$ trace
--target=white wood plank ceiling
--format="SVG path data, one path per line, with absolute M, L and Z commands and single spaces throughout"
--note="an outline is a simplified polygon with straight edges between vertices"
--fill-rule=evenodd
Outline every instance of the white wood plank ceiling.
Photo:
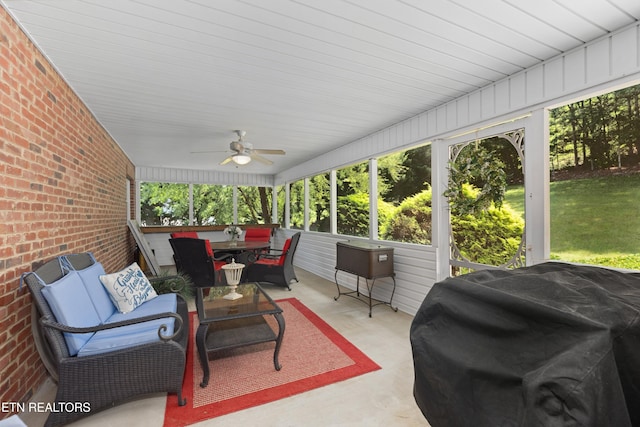
M 468 93 L 640 20 L 640 0 L 321 0 L 31 0 L 2 0 L 0 4 L 10 11 L 102 123 L 137 165 L 206 170 L 233 170 L 233 164 L 217 165 L 228 155 L 235 128 L 247 131 L 245 140 L 257 148 L 285 149 L 286 156 L 266 156 L 274 162 L 270 167 L 254 161 L 240 170 L 249 173 L 276 173 Z M 210 150 L 216 153 L 195 154 L 191 152 Z

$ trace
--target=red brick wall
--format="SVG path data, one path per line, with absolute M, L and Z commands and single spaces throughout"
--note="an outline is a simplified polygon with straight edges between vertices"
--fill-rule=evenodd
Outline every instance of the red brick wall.
M 4 8 L 0 6 L 0 402 L 16 402 L 29 398 L 46 378 L 46 372 L 35 349 L 30 329 L 31 300 L 26 287 L 19 291 L 19 276 L 58 254 L 92 251 L 107 271 L 115 271 L 133 261 L 134 242 L 127 229 L 127 177 L 133 181 L 135 167 L 86 107 L 23 33 Z M 9 415 L 0 412 L 0 418 Z

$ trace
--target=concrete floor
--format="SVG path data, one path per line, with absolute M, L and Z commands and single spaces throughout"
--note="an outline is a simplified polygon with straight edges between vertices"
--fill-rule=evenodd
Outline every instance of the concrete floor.
M 348 297 L 342 297 L 336 302 L 337 289 L 334 283 L 300 269 L 295 269 L 301 282 L 292 284 L 292 291 L 273 286 L 265 286 L 265 289 L 274 300 L 293 297 L 297 298 L 383 368 L 377 371 L 297 395 L 195 424 L 200 427 L 241 425 L 250 426 L 386 426 L 430 426 L 415 403 L 412 393 L 414 375 L 409 337 L 409 330 L 412 316 L 401 312 L 395 312 L 386 306 L 374 307 L 372 319 L 368 317 L 368 306 Z M 159 394 L 138 399 L 98 413 L 72 424 L 73 427 L 145 427 L 162 426 L 166 394 Z M 32 401 L 43 402 L 51 401 L 55 395 L 55 384 L 49 380 L 34 396 Z M 28 413 L 20 416 L 29 427 L 43 427 L 46 414 Z

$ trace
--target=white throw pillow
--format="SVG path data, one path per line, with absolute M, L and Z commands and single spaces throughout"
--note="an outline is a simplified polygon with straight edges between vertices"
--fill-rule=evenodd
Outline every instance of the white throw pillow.
M 118 272 L 99 276 L 102 283 L 108 292 L 114 304 L 122 314 L 130 312 L 143 303 L 156 297 L 158 295 L 136 262 Z

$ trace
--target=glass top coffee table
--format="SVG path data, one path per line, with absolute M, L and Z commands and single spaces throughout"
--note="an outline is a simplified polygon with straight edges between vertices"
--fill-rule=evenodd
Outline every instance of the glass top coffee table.
M 275 369 L 280 371 L 281 367 L 278 357 L 285 329 L 285 322 L 282 314 L 282 310 L 257 283 L 246 283 L 238 285 L 236 292 L 242 294 L 242 298 L 233 300 L 223 298 L 231 291 L 230 287 L 223 286 L 196 288 L 196 302 L 200 325 L 196 332 L 196 345 L 204 375 L 200 387 L 207 387 L 210 376 L 209 367 L 209 354 L 221 350 L 229 349 L 266 342 L 275 341 L 275 348 L 273 357 Z M 277 335 L 265 320 L 265 315 L 273 315 L 278 325 L 278 331 Z

